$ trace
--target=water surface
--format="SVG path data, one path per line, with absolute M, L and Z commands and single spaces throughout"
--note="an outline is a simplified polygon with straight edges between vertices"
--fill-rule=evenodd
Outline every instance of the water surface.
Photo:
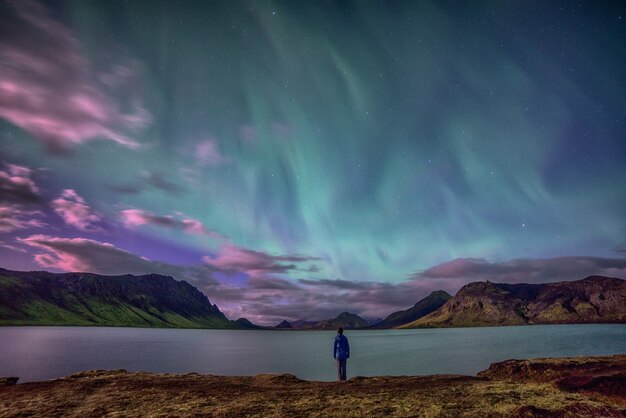
M 336 371 L 331 352 L 335 331 L 249 331 L 79 327 L 0 327 L 0 376 L 19 376 L 21 382 L 56 378 L 87 369 L 119 369 L 177 373 L 194 372 L 222 375 L 252 375 L 260 373 L 291 373 L 303 379 L 316 380 L 334 380 Z M 554 325 L 477 328 L 398 330 L 345 331 L 351 346 L 351 357 L 348 363 L 348 376 L 451 374 L 475 374 L 493 362 L 514 358 L 553 357 L 626 353 L 626 324 Z

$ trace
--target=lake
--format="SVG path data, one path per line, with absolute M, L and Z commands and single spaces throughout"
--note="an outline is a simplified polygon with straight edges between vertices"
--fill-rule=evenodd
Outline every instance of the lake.
M 331 350 L 335 331 L 250 331 L 79 327 L 0 327 L 0 376 L 19 376 L 21 382 L 56 378 L 87 369 L 123 369 L 176 373 L 196 372 L 220 375 L 252 375 L 262 373 L 290 373 L 307 380 L 335 380 L 336 372 Z M 602 324 L 598 325 L 549 325 L 479 328 L 346 331 L 351 347 L 351 357 L 348 363 L 348 376 L 451 374 L 475 374 L 493 362 L 514 358 L 553 357 L 626 353 L 626 324 Z

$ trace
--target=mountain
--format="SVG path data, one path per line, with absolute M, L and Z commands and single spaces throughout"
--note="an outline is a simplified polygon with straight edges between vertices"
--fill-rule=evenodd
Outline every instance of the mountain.
M 315 326 L 318 322 L 319 321 L 313 321 L 301 319 L 298 320 L 290 322 L 292 328 L 297 329 L 309 329 Z
M 433 292 L 426 297 L 417 302 L 414 306 L 406 310 L 394 312 L 380 322 L 376 323 L 373 327 L 378 329 L 383 328 L 391 328 L 410 323 L 438 309 L 446 303 L 452 296 L 443 290 L 439 290 Z
M 399 328 L 485 326 L 572 323 L 597 323 L 626 322 L 626 280 L 599 276 L 591 276 L 583 280 L 540 284 L 501 284 L 488 282 L 473 282 L 461 288 L 458 293 L 439 309 Z
M 293 329 L 293 326 L 288 321 L 284 320 L 283 321 L 275 326 L 275 328 L 280 329 Z
M 346 329 L 350 329 L 367 328 L 369 325 L 367 321 L 355 314 L 347 312 L 343 312 L 333 319 L 321 321 L 312 326 L 311 328 L 316 329 L 331 330 L 335 330 L 339 327 Z
M 216 305 L 212 305 L 207 297 L 191 284 L 158 274 L 111 276 L 105 276 L 88 273 L 76 273 L 22 272 L 0 269 L 0 325 L 71 325 L 202 328 L 242 328 L 241 324 L 228 320 Z
M 262 329 L 263 327 L 254 324 L 246 318 L 240 318 L 235 321 L 234 322 L 239 325 L 240 328 L 245 329 Z
M 383 321 L 383 318 L 375 317 L 364 317 L 363 319 L 371 326 L 373 326 Z

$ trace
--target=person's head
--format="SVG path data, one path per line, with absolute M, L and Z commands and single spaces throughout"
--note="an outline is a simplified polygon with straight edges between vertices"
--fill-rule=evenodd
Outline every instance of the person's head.
M 339 334 L 343 334 L 343 329 L 342 327 L 338 327 L 337 332 Z

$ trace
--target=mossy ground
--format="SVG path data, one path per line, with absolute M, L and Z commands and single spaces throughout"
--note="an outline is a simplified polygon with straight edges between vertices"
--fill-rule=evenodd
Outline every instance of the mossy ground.
M 346 382 L 312 382 L 300 380 L 290 375 L 260 375 L 252 377 L 225 377 L 194 374 L 174 375 L 119 371 L 95 371 L 81 373 L 59 380 L 0 387 L 0 416 L 81 416 L 248 416 L 271 417 L 336 416 L 502 417 L 542 416 L 567 417 L 592 416 L 623 417 L 626 412 L 626 395 L 622 389 L 605 391 L 606 387 L 571 386 L 565 391 L 557 379 L 586 376 L 590 370 L 597 377 L 608 373 L 615 376 L 626 368 L 626 355 L 600 358 L 581 358 L 564 362 L 560 360 L 521 361 L 494 368 L 490 375 L 488 370 L 479 377 L 442 375 L 437 376 L 375 377 L 355 377 Z M 526 371 L 520 375 L 506 375 L 515 370 Z M 549 370 L 552 363 L 557 368 Z

